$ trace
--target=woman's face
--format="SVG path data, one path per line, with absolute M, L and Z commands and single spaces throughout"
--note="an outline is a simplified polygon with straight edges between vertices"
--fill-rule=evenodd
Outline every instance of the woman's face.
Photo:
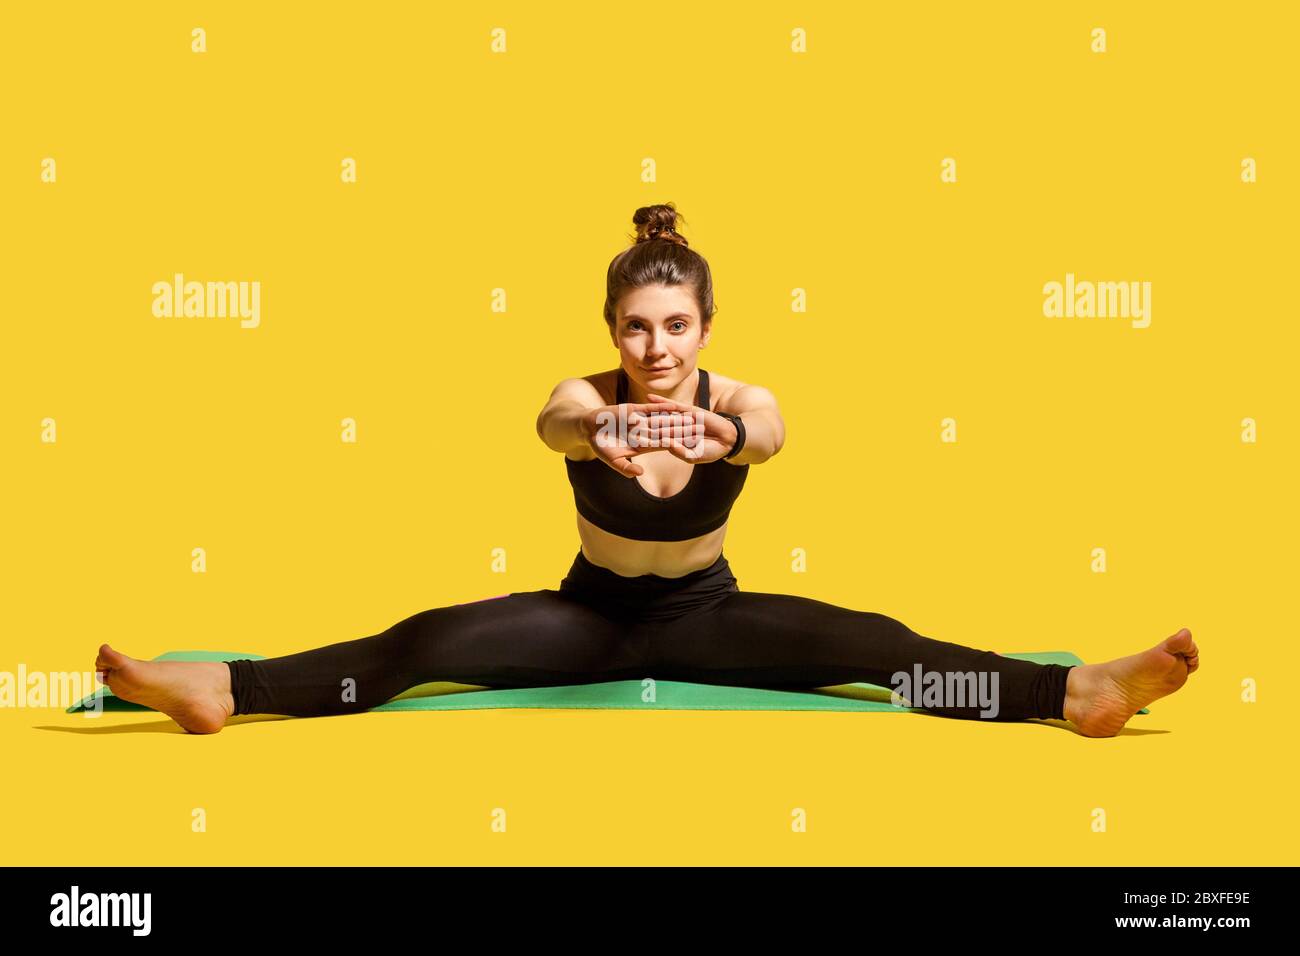
M 631 290 L 624 294 L 618 303 L 613 339 L 620 352 L 622 365 L 629 375 L 648 392 L 664 393 L 673 389 L 692 374 L 696 366 L 698 349 L 708 341 L 710 330 L 701 324 L 698 307 L 686 286 L 653 285 Z

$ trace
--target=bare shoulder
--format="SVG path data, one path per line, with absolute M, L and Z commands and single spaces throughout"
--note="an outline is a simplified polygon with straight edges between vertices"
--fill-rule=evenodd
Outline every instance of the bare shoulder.
M 595 392 L 595 396 L 598 400 L 597 404 L 601 406 L 615 404 L 617 393 L 617 383 L 618 369 L 613 369 L 586 375 L 582 380 L 590 385 Z
M 613 403 L 605 398 L 609 386 L 610 372 L 600 372 L 586 376 L 566 378 L 560 381 L 552 390 L 548 404 L 560 400 L 570 400 L 578 402 L 586 407 L 599 407 Z
M 765 407 L 776 408 L 777 404 L 774 394 L 763 386 L 745 382 L 709 371 L 711 397 L 716 394 L 712 410 L 736 414 Z

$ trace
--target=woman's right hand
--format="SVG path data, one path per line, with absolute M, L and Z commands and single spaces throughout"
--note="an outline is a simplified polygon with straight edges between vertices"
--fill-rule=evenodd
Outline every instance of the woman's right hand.
M 590 408 L 582 418 L 582 432 L 598 458 L 626 478 L 644 474 L 644 468 L 632 460 L 638 455 L 667 449 L 666 437 L 681 438 L 684 429 L 692 427 L 692 416 L 677 411 L 674 402 L 650 402 L 646 403 L 626 403 Z

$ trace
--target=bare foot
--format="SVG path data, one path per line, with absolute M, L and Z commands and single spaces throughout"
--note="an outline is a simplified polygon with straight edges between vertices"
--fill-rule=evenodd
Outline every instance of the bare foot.
M 221 662 L 143 661 L 129 657 L 104 644 L 100 648 L 95 664 L 97 674 L 116 696 L 151 708 L 169 716 L 190 733 L 205 734 L 218 732 L 234 711 L 227 663 Z
M 1076 666 L 1069 671 L 1064 715 L 1085 737 L 1114 737 L 1136 712 L 1156 699 L 1169 695 L 1180 689 L 1199 665 L 1198 649 L 1189 630 L 1184 628 L 1151 649 L 1101 664 Z

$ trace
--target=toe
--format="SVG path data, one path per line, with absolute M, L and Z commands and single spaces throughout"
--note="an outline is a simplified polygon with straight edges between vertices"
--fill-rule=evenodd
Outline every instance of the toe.
M 1191 633 L 1187 628 L 1182 628 L 1177 633 L 1166 639 L 1163 645 L 1163 649 L 1171 653 L 1183 655 L 1195 654 L 1195 647 Z
M 97 666 L 102 670 L 114 669 L 122 666 L 129 660 L 126 656 L 115 650 L 106 643 L 101 645 L 97 659 Z

